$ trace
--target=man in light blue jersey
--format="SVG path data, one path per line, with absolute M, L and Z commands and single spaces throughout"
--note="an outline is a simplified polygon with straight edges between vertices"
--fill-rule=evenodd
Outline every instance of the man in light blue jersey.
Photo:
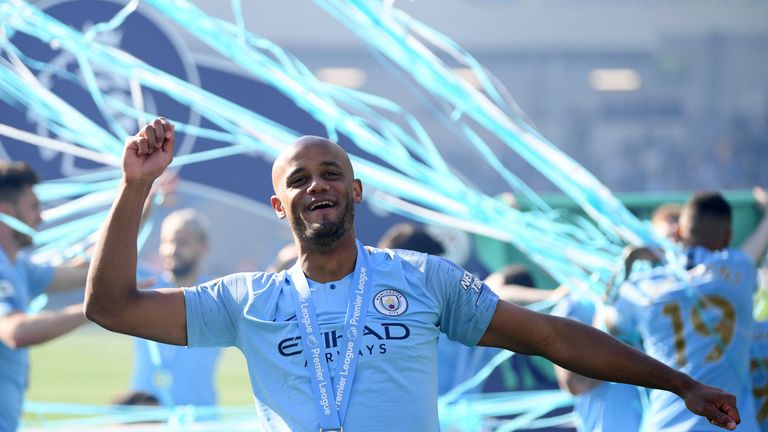
M 583 375 L 669 390 L 681 395 L 692 410 L 731 430 L 740 420 L 733 396 L 688 377 L 592 328 L 570 320 L 539 314 L 499 300 L 479 279 L 445 259 L 409 251 L 392 252 L 363 246 L 355 239 L 354 205 L 362 201 L 362 182 L 355 177 L 349 157 L 341 147 L 321 137 L 303 137 L 285 148 L 273 165 L 272 178 L 275 192 L 270 201 L 277 215 L 290 223 L 298 254 L 297 265 L 280 273 L 237 273 L 195 287 L 137 291 L 136 286 L 136 249 L 128 246 L 136 243 L 142 206 L 153 182 L 173 160 L 174 126 L 160 117 L 127 140 L 123 160 L 123 176 L 116 200 L 96 248 L 86 290 L 86 315 L 106 328 L 166 343 L 195 346 L 236 346 L 245 354 L 254 396 L 277 412 L 293 430 L 438 431 L 437 404 L 436 344 L 440 332 L 468 345 L 493 346 L 548 358 Z
M 80 304 L 61 309 L 32 314 L 27 313 L 30 300 L 44 292 L 54 292 L 83 287 L 87 270 L 83 264 L 56 266 L 34 264 L 22 249 L 32 244 L 32 237 L 13 228 L 14 221 L 35 229 L 41 222 L 40 204 L 32 188 L 39 181 L 39 177 L 26 163 L 0 161 L 0 243 L 0 431 L 12 431 L 16 429 L 21 415 L 24 393 L 28 384 L 29 362 L 27 347 L 44 342 L 66 333 L 87 322 Z
M 719 193 L 701 192 L 694 195 L 683 207 L 678 228 L 686 259 L 685 270 L 669 265 L 635 273 L 623 284 L 610 321 L 620 331 L 637 330 L 642 338 L 645 352 L 669 366 L 677 369 L 707 384 L 726 389 L 736 395 L 742 419 L 741 430 L 757 431 L 749 374 L 749 353 L 753 327 L 752 298 L 756 285 L 756 273 L 751 258 L 741 250 L 727 248 L 731 239 L 731 207 Z M 707 421 L 691 414 L 679 398 L 664 390 L 652 390 L 644 431 L 705 431 L 714 429 Z
M 145 392 L 153 395 L 165 406 L 183 405 L 210 406 L 216 405 L 217 399 L 215 384 L 215 368 L 221 352 L 220 348 L 186 348 L 176 345 L 163 344 L 143 339 L 135 339 L 134 367 L 131 382 L 131 390 Z M 164 219 L 161 226 L 159 254 L 165 271 L 159 277 L 155 287 L 179 286 L 183 287 L 194 286 L 208 280 L 203 274 L 203 261 L 209 249 L 208 231 L 209 223 L 203 214 L 193 209 L 180 209 L 172 212 Z

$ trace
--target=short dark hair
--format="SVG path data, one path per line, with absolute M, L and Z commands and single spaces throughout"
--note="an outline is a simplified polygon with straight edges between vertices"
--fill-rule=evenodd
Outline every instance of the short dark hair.
M 40 182 L 40 178 L 36 172 L 25 162 L 12 162 L 0 160 L 0 201 L 16 202 L 23 192 L 26 187 L 32 187 Z
M 720 193 L 715 191 L 700 191 L 694 193 L 685 205 L 683 210 L 689 213 L 693 218 L 712 217 L 724 220 L 731 220 L 732 216 L 732 210 L 730 205 Z
M 700 191 L 693 194 L 683 207 L 680 218 L 681 234 L 684 245 L 701 245 L 713 249 L 718 249 L 726 246 L 730 239 L 732 216 L 732 210 L 730 205 L 720 193 L 715 191 Z
M 402 249 L 406 249 L 433 255 L 441 255 L 445 253 L 444 247 L 423 228 L 410 223 L 402 223 L 393 226 L 384 234 L 378 244 L 379 248 Z

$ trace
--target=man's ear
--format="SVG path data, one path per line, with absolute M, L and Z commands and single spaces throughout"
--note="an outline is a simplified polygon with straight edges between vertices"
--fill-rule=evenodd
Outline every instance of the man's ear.
M 358 179 L 354 179 L 353 184 L 353 201 L 354 203 L 358 203 L 362 202 L 363 191 L 363 187 L 362 182 Z
M 275 195 L 274 194 L 271 198 L 271 205 L 277 215 L 280 219 L 284 219 L 286 216 L 284 208 L 282 203 L 279 198 Z

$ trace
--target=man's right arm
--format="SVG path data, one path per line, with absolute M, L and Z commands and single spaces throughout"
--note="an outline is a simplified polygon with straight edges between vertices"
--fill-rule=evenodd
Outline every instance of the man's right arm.
M 185 304 L 183 291 L 179 288 L 152 290 L 138 290 L 136 282 L 137 258 L 137 239 L 143 206 L 155 179 L 160 176 L 172 160 L 174 143 L 173 127 L 166 119 L 156 119 L 152 124 L 144 127 L 140 133 L 127 139 L 123 159 L 123 176 L 116 201 L 113 205 L 93 254 L 86 287 L 85 312 L 88 318 L 109 330 L 176 345 L 187 345 Z
M 77 304 L 57 310 L 45 311 L 32 315 L 17 311 L 0 317 L 0 340 L 11 349 L 21 348 L 45 342 L 68 332 L 87 322 L 83 312 L 82 305 Z

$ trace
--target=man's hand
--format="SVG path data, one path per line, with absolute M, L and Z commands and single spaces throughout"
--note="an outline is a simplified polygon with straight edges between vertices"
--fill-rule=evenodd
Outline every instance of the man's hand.
M 753 196 L 759 208 L 764 212 L 768 212 L 768 193 L 763 187 L 757 186 L 753 186 Z
M 736 398 L 731 394 L 699 382 L 695 382 L 694 386 L 685 393 L 680 395 L 684 400 L 688 409 L 692 412 L 696 414 L 707 418 L 711 424 L 730 430 L 736 429 L 736 425 L 740 423 L 740 416 L 736 404 Z
M 174 126 L 166 119 L 161 117 L 156 119 L 150 124 L 143 127 L 139 133 L 126 139 L 123 160 L 123 169 L 125 180 L 129 182 L 137 181 L 144 182 L 151 182 L 161 175 L 173 159 L 174 145 Z

